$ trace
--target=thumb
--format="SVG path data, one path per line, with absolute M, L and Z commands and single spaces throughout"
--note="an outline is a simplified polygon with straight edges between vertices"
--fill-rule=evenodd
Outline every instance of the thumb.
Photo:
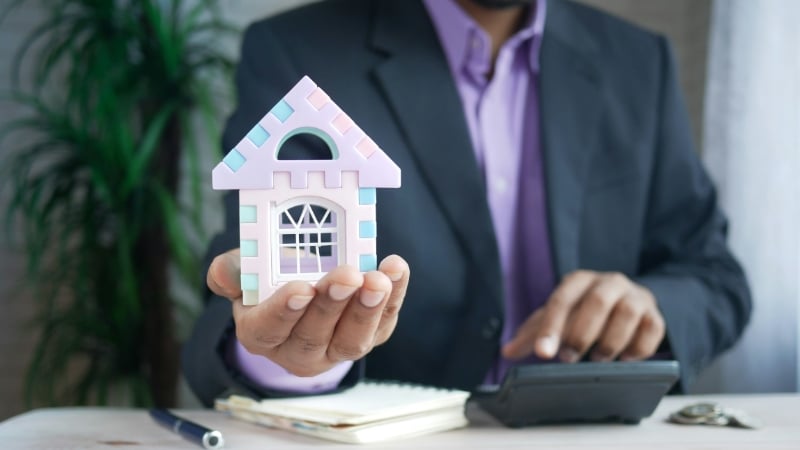
M 240 274 L 240 253 L 238 248 L 216 256 L 210 266 L 207 275 L 207 284 L 210 290 L 217 295 L 231 299 L 242 297 Z

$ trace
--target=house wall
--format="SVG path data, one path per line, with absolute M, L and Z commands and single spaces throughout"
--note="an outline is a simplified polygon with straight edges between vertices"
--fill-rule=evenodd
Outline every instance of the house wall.
M 277 281 L 276 271 L 277 257 L 270 250 L 275 251 L 278 235 L 275 227 L 283 203 L 297 199 L 314 203 L 313 199 L 320 198 L 333 203 L 341 209 L 341 215 L 336 221 L 343 221 L 339 247 L 342 262 L 366 270 L 375 269 L 376 253 L 376 241 L 374 234 L 364 233 L 364 230 L 375 229 L 375 203 L 370 200 L 361 205 L 360 199 L 365 197 L 359 187 L 358 173 L 354 171 L 341 172 L 341 188 L 326 188 L 325 183 L 325 172 L 313 171 L 306 174 L 307 188 L 302 189 L 292 188 L 291 172 L 277 172 L 273 174 L 274 190 L 240 190 L 240 207 L 256 207 L 256 222 L 240 223 L 240 239 L 257 240 L 258 256 L 252 257 L 242 257 L 241 271 L 243 276 L 256 275 L 258 280 L 257 297 L 250 299 L 246 298 L 247 304 L 254 304 L 266 298 L 283 283 Z M 363 192 L 374 194 L 374 189 L 368 189 Z M 361 233 L 372 237 L 361 237 Z

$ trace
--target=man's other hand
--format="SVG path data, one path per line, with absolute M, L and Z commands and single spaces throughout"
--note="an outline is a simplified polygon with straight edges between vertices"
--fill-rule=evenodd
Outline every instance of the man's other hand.
M 410 274 L 408 264 L 397 255 L 389 256 L 382 261 L 378 270 L 362 274 L 352 266 L 340 266 L 332 270 L 313 286 L 307 282 L 293 281 L 282 286 L 269 298 L 254 306 L 243 306 L 240 282 L 240 252 L 236 249 L 218 256 L 213 261 L 207 274 L 207 284 L 213 293 L 231 299 L 237 339 L 251 353 L 265 356 L 297 376 L 313 376 L 329 370 L 339 362 L 362 358 L 374 347 L 385 342 L 393 332 L 406 291 Z
M 506 358 L 519 359 L 535 353 L 539 357 L 547 359 L 557 356 L 564 362 L 578 362 L 588 351 L 592 361 L 631 360 L 641 360 L 653 355 L 664 338 L 665 332 L 665 323 L 652 293 L 646 288 L 633 282 L 623 274 L 580 270 L 569 274 L 555 290 L 545 305 L 533 313 L 521 326 L 514 338 L 503 347 L 502 352 Z

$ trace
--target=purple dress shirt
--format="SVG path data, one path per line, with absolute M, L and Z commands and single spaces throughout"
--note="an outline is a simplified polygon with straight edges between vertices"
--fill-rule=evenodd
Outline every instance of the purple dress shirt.
M 491 40 L 487 33 L 453 1 L 425 0 L 425 4 L 433 21 L 459 93 L 477 160 L 484 174 L 486 189 L 501 261 L 505 296 L 504 301 L 505 318 L 501 341 L 505 343 L 512 339 L 516 331 L 535 309 L 545 303 L 555 284 L 547 225 L 547 213 L 539 127 L 538 91 L 539 55 L 546 14 L 546 0 L 535 1 L 526 25 L 503 44 L 498 53 L 491 76 Z M 500 357 L 486 378 L 487 383 L 498 383 L 513 362 Z M 533 362 L 534 357 L 516 363 Z
M 539 69 L 539 53 L 546 15 L 546 0 L 536 0 L 527 24 L 503 45 L 497 56 L 492 74 L 490 37 L 452 0 L 424 0 L 441 43 L 453 78 L 459 92 L 475 155 L 485 177 L 488 200 L 500 255 L 504 286 L 505 321 L 501 339 L 502 343 L 509 342 L 519 327 L 535 309 L 544 304 L 555 284 L 547 225 L 547 212 L 539 127 L 537 80 Z M 235 363 L 251 380 L 268 388 L 296 392 L 311 392 L 328 390 L 336 386 L 351 367 L 351 362 L 342 363 L 329 371 L 312 378 L 295 377 L 264 357 L 251 355 L 237 341 L 233 350 Z M 497 383 L 513 363 L 499 356 L 497 362 L 487 375 L 486 382 Z M 533 357 L 516 363 L 534 361 Z

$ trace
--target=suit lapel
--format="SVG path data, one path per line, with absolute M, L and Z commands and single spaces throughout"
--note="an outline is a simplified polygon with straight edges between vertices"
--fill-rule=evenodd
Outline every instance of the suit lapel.
M 388 53 L 388 57 L 375 68 L 374 76 L 407 139 L 415 161 L 429 187 L 473 262 L 479 267 L 487 282 L 496 285 L 500 280 L 499 264 L 486 264 L 487 261 L 499 261 L 485 190 L 469 137 L 460 99 L 433 27 L 421 3 L 405 0 L 394 2 L 379 2 L 373 44 L 380 51 Z
M 371 42 L 375 49 L 388 57 L 375 67 L 374 76 L 407 139 L 418 167 L 473 262 L 484 269 L 486 281 L 496 283 L 500 281 L 499 265 L 484 262 L 499 260 L 483 179 L 475 160 L 459 97 L 433 27 L 421 2 L 401 1 L 377 2 L 374 33 Z M 540 111 L 550 233 L 556 274 L 559 278 L 579 268 L 579 237 L 585 184 L 600 122 L 602 101 L 602 80 L 594 43 L 583 27 L 559 0 L 550 0 L 541 53 L 540 96 Z
M 600 75 L 591 38 L 583 33 L 584 27 L 574 19 L 560 2 L 551 0 L 548 4 L 548 14 L 541 50 L 540 98 L 541 124 L 550 231 L 556 273 L 559 278 L 579 268 L 579 237 L 585 186 L 593 149 L 597 147 L 597 137 L 602 103 Z

